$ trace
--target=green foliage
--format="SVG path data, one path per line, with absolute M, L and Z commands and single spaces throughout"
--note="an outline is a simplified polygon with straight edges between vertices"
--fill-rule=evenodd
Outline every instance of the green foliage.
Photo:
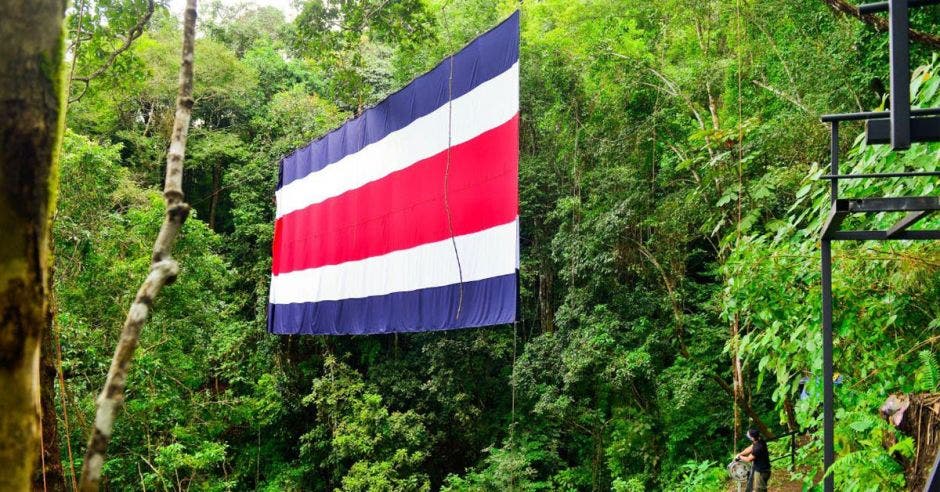
M 837 480 L 850 488 L 866 489 L 873 484 L 891 489 L 903 484 L 903 470 L 882 447 L 881 433 L 890 432 L 875 416 L 880 403 L 891 393 L 931 390 L 936 361 L 931 352 L 920 358 L 920 376 L 913 379 L 906 376 L 919 368 L 907 348 L 923 341 L 923 328 L 935 325 L 938 316 L 936 266 L 929 258 L 936 257 L 936 247 L 930 244 L 876 245 L 838 244 L 833 281 L 834 297 L 838 299 L 836 357 L 839 361 L 837 370 L 846 381 L 837 391 L 846 414 L 837 419 L 854 418 L 842 430 L 838 444 L 846 454 L 834 472 Z M 766 232 L 741 238 L 723 268 L 727 279 L 724 317 L 730 318 L 738 312 L 753 329 L 740 339 L 740 348 L 750 363 L 757 366 L 759 386 L 766 375 L 774 378 L 772 397 L 782 415 L 784 401 L 796 399 L 802 376 L 806 375 L 809 398 L 797 402 L 797 417 L 803 427 L 818 426 L 821 383 L 818 375 L 822 349 L 819 328 L 820 299 L 815 238 L 830 204 L 826 188 L 813 182 L 823 172 L 815 165 L 798 191 L 785 219 L 769 223 Z M 899 169 L 935 169 L 940 144 L 917 145 L 905 154 L 890 153 L 886 146 L 867 146 L 860 134 L 843 164 L 853 172 L 886 172 Z M 880 183 L 870 179 L 842 185 L 842 196 L 912 196 L 932 194 L 934 187 L 930 180 Z M 911 83 L 915 102 L 926 105 L 940 104 L 933 87 L 938 78 L 932 65 L 918 68 Z M 867 221 L 852 219 L 845 226 L 855 229 L 885 229 L 900 218 L 895 214 L 882 214 Z M 860 462 L 870 462 L 872 467 L 858 467 Z M 932 306 L 926 309 L 912 309 L 913 305 Z M 927 222 L 927 227 L 936 227 L 937 220 Z M 867 431 L 878 428 L 875 437 Z
M 725 472 L 718 467 L 716 463 L 708 461 L 697 462 L 690 461 L 680 467 L 684 473 L 682 481 L 677 485 L 677 489 L 692 492 L 701 492 L 717 490 L 723 488 L 726 477 Z
M 390 91 L 388 57 L 393 45 L 414 43 L 428 39 L 430 16 L 424 3 L 419 0 L 345 0 L 337 2 L 314 0 L 304 3 L 294 23 L 290 41 L 294 50 L 316 61 L 320 70 L 331 74 L 327 79 L 327 93 L 341 108 L 360 112 L 363 108 L 376 102 Z
M 312 392 L 303 399 L 304 404 L 314 406 L 324 423 L 301 436 L 301 457 L 310 456 L 310 463 L 320 462 L 328 473 L 340 478 L 343 490 L 358 491 L 382 491 L 386 490 L 425 491 L 430 487 L 427 476 L 417 471 L 426 457 L 425 447 L 427 438 L 422 416 L 411 410 L 404 412 L 390 412 L 383 404 L 382 398 L 372 386 L 363 382 L 360 375 L 346 365 L 329 356 L 325 360 L 324 376 L 314 380 Z
M 921 371 L 922 385 L 923 391 L 936 391 L 940 386 L 940 364 L 937 359 L 937 354 L 927 350 L 918 351 L 918 358 L 922 366 Z
M 236 56 L 241 57 L 257 43 L 281 38 L 285 35 L 288 25 L 283 12 L 276 7 L 271 6 L 257 7 L 246 2 L 224 3 L 220 0 L 212 0 L 200 5 L 200 28 L 211 38 L 222 43 L 232 50 Z
M 723 464 L 735 453 L 731 354 L 742 356 L 745 399 L 753 410 L 742 425 L 757 417 L 775 433 L 789 429 L 792 404 L 796 426 L 809 434 L 790 473 L 810 487 L 821 471 L 821 410 L 818 231 L 829 204 L 821 176 L 829 138 L 818 114 L 879 107 L 887 70 L 882 39 L 855 20 L 834 16 L 823 2 L 549 0 L 523 4 L 521 59 L 521 318 L 517 326 L 378 337 L 272 337 L 265 329 L 278 160 L 419 75 L 520 6 L 507 0 L 310 1 L 298 2 L 298 17 L 289 23 L 274 9 L 212 1 L 203 11 L 196 53 L 196 102 L 186 162 L 185 192 L 195 211 L 177 247 L 183 273 L 161 296 L 144 331 L 104 473 L 111 489 L 450 491 L 555 490 L 718 490 L 726 487 Z M 72 443 L 82 442 L 125 310 L 149 263 L 149 249 L 163 214 L 160 189 L 176 88 L 179 27 L 161 7 L 143 36 L 70 108 L 55 229 L 56 286 Z M 876 416 L 889 393 L 939 390 L 940 374 L 936 350 L 940 280 L 935 244 L 839 244 L 835 251 L 836 359 L 839 372 L 836 481 L 841 490 L 897 489 L 905 486 L 902 461 L 917 444 Z M 936 170 L 940 146 L 919 145 L 900 155 L 857 139 L 844 153 L 843 171 Z M 75 61 L 78 74 L 87 72 L 144 3 L 93 2 L 92 14 L 79 21 L 93 38 Z M 933 54 L 914 44 L 912 88 L 917 106 L 940 105 L 940 79 Z M 843 184 L 843 196 L 937 194 L 932 180 L 855 181 Z M 899 217 L 887 214 L 849 227 L 886 227 Z M 784 460 L 775 462 L 774 481 L 785 477 Z M 772 454 L 786 453 L 785 442 L 773 442 Z
M 226 291 L 231 279 L 227 262 L 218 254 L 221 239 L 196 218 L 187 228 L 176 249 L 184 270 L 179 279 L 156 303 L 156 311 L 141 338 L 122 422 L 125 432 L 115 436 L 113 448 L 120 450 L 108 464 L 109 481 L 116 486 L 142 483 L 157 487 L 209 484 L 224 470 L 228 446 L 216 440 L 231 425 L 238 425 L 247 414 L 238 415 L 242 401 L 220 385 L 212 350 L 222 329 L 232 318 Z M 63 334 L 63 368 L 69 380 L 70 413 L 84 421 L 93 408 L 93 397 L 103 381 L 124 313 L 136 286 L 147 272 L 153 236 L 163 218 L 163 200 L 157 193 L 140 188 L 118 163 L 120 145 L 104 146 L 70 132 L 65 138 L 61 171 L 63 197 L 55 225 L 57 323 Z M 72 427 L 72 442 L 84 441 L 84 429 Z

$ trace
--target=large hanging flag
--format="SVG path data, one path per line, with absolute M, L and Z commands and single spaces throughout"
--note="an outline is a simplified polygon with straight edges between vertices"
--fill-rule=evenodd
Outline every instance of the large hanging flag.
M 421 77 L 337 129 L 284 158 L 280 164 L 268 322 L 269 331 L 278 334 L 370 334 L 437 330 L 493 325 L 516 320 L 518 244 L 519 17 L 518 12 Z

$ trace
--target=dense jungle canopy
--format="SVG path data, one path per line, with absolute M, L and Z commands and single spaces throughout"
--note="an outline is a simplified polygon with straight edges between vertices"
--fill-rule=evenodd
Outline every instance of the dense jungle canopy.
M 157 299 L 128 379 L 127 398 L 110 444 L 103 485 L 109 490 L 617 490 L 720 490 L 728 487 L 725 465 L 746 443 L 742 432 L 755 425 L 773 435 L 799 431 L 796 465 L 775 461 L 775 481 L 817 484 L 822 469 L 819 226 L 828 208 L 827 183 L 817 180 L 828 163 L 828 128 L 819 121 L 820 114 L 884 108 L 888 72 L 887 37 L 833 0 L 547 0 L 522 2 L 521 93 L 521 321 L 513 325 L 435 333 L 360 337 L 276 337 L 265 332 L 278 158 L 328 131 L 419 75 L 521 6 L 512 0 L 298 1 L 294 19 L 275 8 L 209 0 L 201 6 L 196 45 L 193 117 L 183 189 L 194 210 L 175 249 L 182 273 Z M 151 245 L 163 216 L 162 183 L 179 73 L 180 20 L 159 2 L 148 17 L 146 0 L 74 0 L 66 16 L 70 87 L 54 231 L 55 327 L 44 350 L 48 388 L 54 387 L 60 464 L 69 489 L 94 419 L 94 398 L 102 385 L 127 308 L 149 265 Z M 919 444 L 877 415 L 889 393 L 940 392 L 940 248 L 931 242 L 839 243 L 835 249 L 837 412 L 835 477 L 837 490 L 898 490 L 907 487 L 905 472 Z M 918 144 L 903 154 L 856 139 L 862 126 L 846 126 L 843 168 L 852 171 L 938 170 L 940 144 Z M 912 42 L 912 93 L 918 106 L 940 106 L 938 44 Z M 846 182 L 843 195 L 937 195 L 936 179 Z M 916 11 L 911 26 L 925 33 L 940 33 L 940 5 Z M 774 457 L 787 453 L 785 440 L 770 443 Z M 887 213 L 872 220 L 883 227 L 897 218 Z M 62 386 L 53 368 L 61 346 Z

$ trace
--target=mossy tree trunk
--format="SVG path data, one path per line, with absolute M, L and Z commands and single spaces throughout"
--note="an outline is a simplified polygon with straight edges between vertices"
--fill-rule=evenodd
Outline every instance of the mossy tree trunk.
M 39 449 L 40 397 L 39 357 L 42 333 L 49 316 L 49 286 L 51 214 L 54 207 L 57 181 L 56 162 L 62 130 L 62 81 L 64 0 L 0 0 L 0 155 L 0 306 L 0 457 L 0 490 L 29 490 L 32 484 L 34 466 Z

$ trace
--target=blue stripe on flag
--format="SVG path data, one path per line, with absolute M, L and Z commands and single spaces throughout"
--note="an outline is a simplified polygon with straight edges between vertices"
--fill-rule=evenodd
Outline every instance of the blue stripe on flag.
M 437 287 L 364 298 L 289 304 L 269 304 L 268 321 L 268 331 L 275 334 L 360 335 L 426 331 L 483 326 L 514 322 L 516 314 L 517 277 L 517 273 L 475 281 Z M 455 319 L 461 289 L 462 295 L 459 318 Z
M 323 168 L 380 140 L 389 134 L 403 128 L 415 120 L 430 113 L 448 102 L 448 82 L 450 75 L 450 59 L 447 58 L 432 70 L 418 78 L 380 103 L 321 138 L 297 150 L 282 160 L 278 180 L 278 189 L 291 182 Z M 477 38 L 454 56 L 452 98 L 460 97 L 479 85 L 504 72 L 519 60 L 519 15 L 518 10 L 499 25 Z

